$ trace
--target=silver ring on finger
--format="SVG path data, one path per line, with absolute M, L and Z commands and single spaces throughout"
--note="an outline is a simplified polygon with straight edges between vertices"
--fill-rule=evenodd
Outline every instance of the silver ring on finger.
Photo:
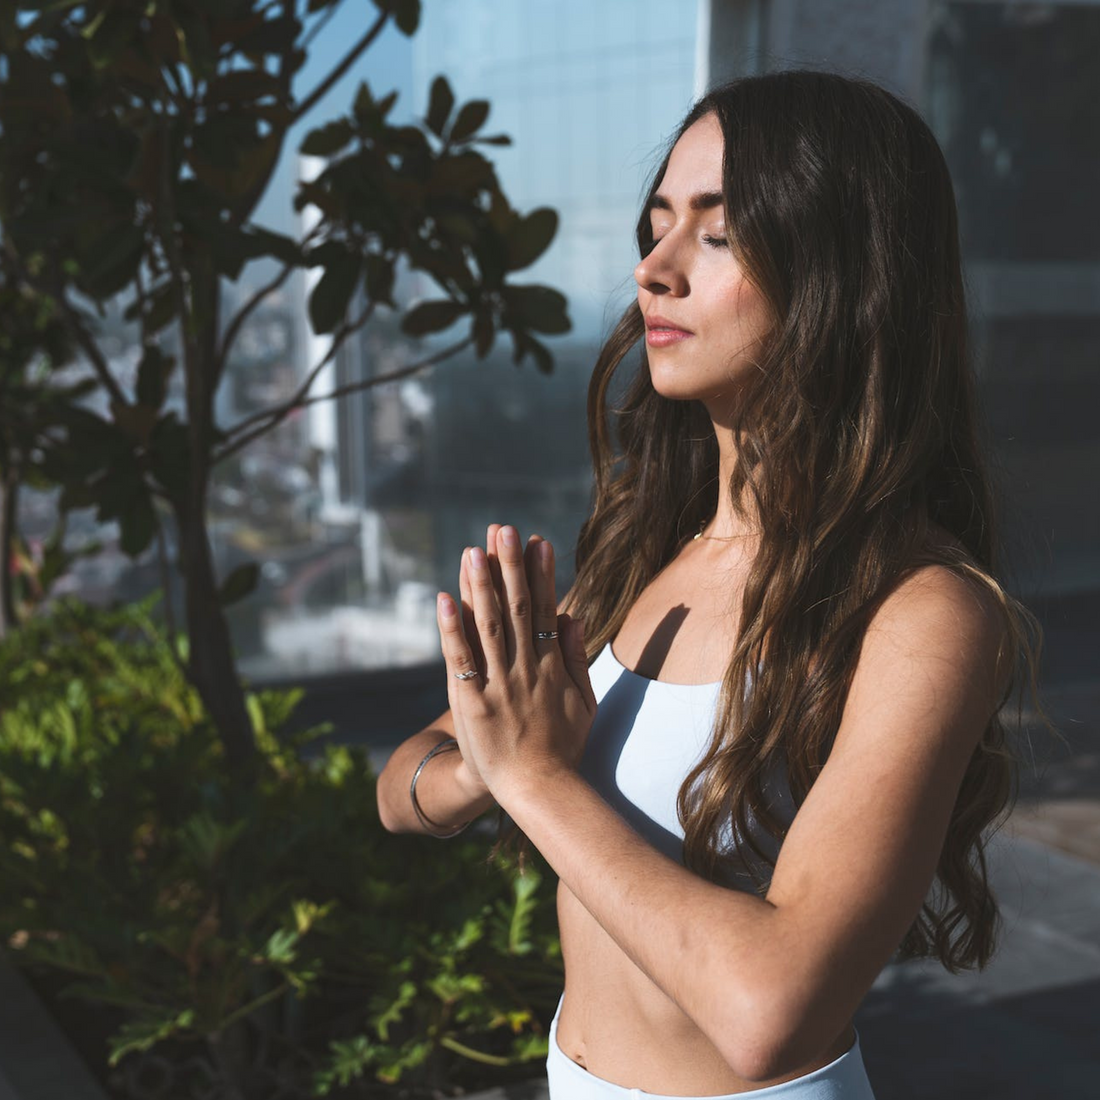
M 535 636 L 539 639 L 555 639 L 559 636 L 557 631 L 538 631 Z
M 463 672 L 457 672 L 452 675 L 461 680 L 468 680 L 479 676 L 479 672 L 476 670 L 470 670 Z

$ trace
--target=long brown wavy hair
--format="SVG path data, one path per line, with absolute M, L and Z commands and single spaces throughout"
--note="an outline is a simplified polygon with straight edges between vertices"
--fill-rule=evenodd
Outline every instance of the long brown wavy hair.
M 825 71 L 791 70 L 737 79 L 714 89 L 694 105 L 671 140 L 651 181 L 635 233 L 640 256 L 652 246 L 649 208 L 677 139 L 698 119 L 713 113 L 724 132 L 723 194 L 729 247 L 777 319 L 734 413 L 737 465 L 725 489 L 733 502 L 751 501 L 761 542 L 743 593 L 739 637 L 725 673 L 710 746 L 678 790 L 685 867 L 717 882 L 724 829 L 773 869 L 776 861 L 753 840 L 749 814 L 777 841 L 786 831 L 765 798 L 764 781 L 774 763 L 785 765 L 794 803 L 799 807 L 826 761 L 843 711 L 867 623 L 888 594 L 919 567 L 936 563 L 989 588 L 1002 612 L 1012 672 L 997 714 L 989 721 L 962 780 L 931 891 L 895 954 L 900 959 L 934 955 L 949 971 L 985 966 L 994 953 L 1001 918 L 987 875 L 985 844 L 1007 817 L 1018 795 L 1018 764 L 999 716 L 1025 679 L 1037 701 L 1036 671 L 1042 634 L 1036 618 L 997 581 L 994 506 L 977 414 L 954 194 L 947 165 L 933 134 L 915 109 L 874 83 Z M 579 531 L 569 612 L 586 620 L 589 661 L 614 638 L 638 596 L 717 508 L 720 455 L 712 421 L 702 402 L 667 400 L 652 387 L 644 345 L 618 406 L 607 408 L 612 378 L 644 335 L 643 319 L 636 301 L 623 314 L 600 352 L 588 389 L 588 425 L 595 480 L 591 513 Z M 501 810 L 492 858 L 518 831 Z M 961 550 L 937 537 L 932 524 L 951 533 Z M 752 873 L 761 896 L 769 884 Z

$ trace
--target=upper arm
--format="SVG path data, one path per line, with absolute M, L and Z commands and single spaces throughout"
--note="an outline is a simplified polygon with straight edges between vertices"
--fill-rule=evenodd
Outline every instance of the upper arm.
M 832 750 L 783 840 L 766 899 L 774 908 L 775 935 L 751 996 L 764 1015 L 763 1034 L 775 1036 L 777 1058 L 789 1065 L 805 1064 L 837 1037 L 919 913 L 931 886 L 964 772 L 1000 699 L 1002 623 L 992 594 L 943 567 L 930 565 L 913 574 L 886 599 L 868 626 Z

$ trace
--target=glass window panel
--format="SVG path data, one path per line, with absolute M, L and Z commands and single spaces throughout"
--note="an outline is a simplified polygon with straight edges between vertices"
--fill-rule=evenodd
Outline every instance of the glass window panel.
M 1100 567 L 1100 515 L 1095 506 L 1095 473 L 1100 467 L 1100 437 L 1095 412 L 1100 403 L 1100 225 L 1094 206 L 1100 183 L 1100 66 L 1100 7 L 1094 3 L 1053 4 L 951 3 L 931 7 L 926 94 L 927 116 L 948 158 L 957 194 L 978 367 L 999 480 L 1005 495 L 1004 526 L 1012 580 L 1062 627 L 1071 603 L 1094 607 Z

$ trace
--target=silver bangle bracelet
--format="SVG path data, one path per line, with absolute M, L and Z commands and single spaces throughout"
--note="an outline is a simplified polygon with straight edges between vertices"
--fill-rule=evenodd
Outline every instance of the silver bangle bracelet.
M 457 740 L 446 737 L 424 756 L 413 774 L 410 786 L 410 796 L 413 807 L 419 820 L 431 836 L 443 839 L 451 838 L 466 829 L 473 822 L 473 818 L 448 832 L 441 833 L 432 831 L 444 827 L 433 821 L 424 813 L 418 802 L 416 794 L 416 783 L 421 771 L 429 760 L 438 753 L 460 749 Z

